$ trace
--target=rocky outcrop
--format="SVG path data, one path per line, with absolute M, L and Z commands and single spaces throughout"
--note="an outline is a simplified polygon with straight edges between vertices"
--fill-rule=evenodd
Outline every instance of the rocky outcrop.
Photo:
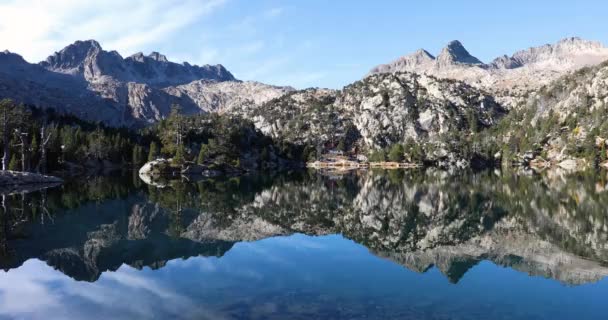
M 242 82 L 229 81 L 221 82 L 217 82 L 205 80 L 198 80 L 190 83 L 174 87 L 168 87 L 164 91 L 173 96 L 186 98 L 192 101 L 200 111 L 224 113 L 229 112 L 235 112 L 249 108 L 254 108 L 266 102 L 280 97 L 296 89 L 289 87 L 284 87 L 274 86 L 252 81 Z
M 468 135 L 474 130 L 481 130 L 492 126 L 507 112 L 489 94 L 458 81 L 444 80 L 429 76 L 410 73 L 397 73 L 395 74 L 376 74 L 347 86 L 343 90 L 309 89 L 290 93 L 257 106 L 235 110 L 231 112 L 252 120 L 257 128 L 267 135 L 297 144 L 313 145 L 318 149 L 336 148 L 340 140 L 347 150 L 357 150 L 360 154 L 373 150 L 411 141 L 428 148 L 430 158 L 449 158 L 449 152 L 433 154 L 431 150 L 440 150 L 445 147 L 442 137 L 452 134 Z
M 508 145 L 525 135 L 528 147 L 518 155 L 528 162 L 542 163 L 544 167 L 562 168 L 568 171 L 583 170 L 598 164 L 607 158 L 607 148 L 608 126 L 606 119 L 608 108 L 608 61 L 593 67 L 585 68 L 571 74 L 562 77 L 539 89 L 528 92 L 525 97 L 519 99 L 518 104 L 502 125 L 505 129 L 499 133 L 502 137 L 502 143 Z

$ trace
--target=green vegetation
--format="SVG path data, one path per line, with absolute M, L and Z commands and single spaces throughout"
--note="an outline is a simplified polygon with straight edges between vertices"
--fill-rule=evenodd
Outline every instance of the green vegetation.
M 104 161 L 121 165 L 130 165 L 137 151 L 138 162 L 141 158 L 139 153 L 144 149 L 135 149 L 137 139 L 142 139 L 136 133 L 123 129 L 109 128 L 102 125 L 83 121 L 73 116 L 57 114 L 53 109 L 43 110 L 16 104 L 9 100 L 3 100 L 0 104 L 0 114 L 7 114 L 8 122 L 0 128 L 3 132 L 3 138 L 0 142 L 6 159 L 15 159 L 13 167 L 20 170 L 44 172 L 64 168 L 66 163 L 80 164 Z
M 2 100 L 0 104 L 0 146 L 3 151 L 3 168 L 16 170 L 44 172 L 62 170 L 68 167 L 83 165 L 89 167 L 112 166 L 117 168 L 140 167 L 146 160 L 150 161 L 159 157 L 172 158 L 173 164 L 178 166 L 188 162 L 209 163 L 217 167 L 231 166 L 236 168 L 251 169 L 277 166 L 277 162 L 283 159 L 285 163 L 302 161 L 304 147 L 275 141 L 256 130 L 252 123 L 237 117 L 214 115 L 183 116 L 176 107 L 169 117 L 155 125 L 138 131 L 121 128 L 110 128 L 98 123 L 87 122 L 70 115 L 60 114 L 51 109 L 40 109 L 16 104 L 10 100 Z
M 377 150 L 374 150 L 369 156 L 369 161 L 374 162 L 382 162 L 386 161 L 387 158 L 385 150 L 381 149 Z
M 149 148 L 148 161 L 152 161 L 156 159 L 158 156 L 158 147 L 155 141 L 152 141 L 149 146 Z
M 396 144 L 391 147 L 388 156 L 389 161 L 396 162 L 402 162 L 405 158 L 405 150 L 402 144 Z

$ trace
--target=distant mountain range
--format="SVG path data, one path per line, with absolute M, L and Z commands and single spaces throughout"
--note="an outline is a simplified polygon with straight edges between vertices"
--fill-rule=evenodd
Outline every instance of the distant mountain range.
M 69 112 L 87 120 L 100 121 L 113 126 L 140 126 L 160 120 L 168 114 L 173 104 L 180 105 L 185 114 L 214 111 L 220 111 L 225 107 L 237 104 L 259 103 L 281 95 L 294 89 L 287 87 L 276 87 L 254 82 L 243 82 L 238 80 L 221 65 L 210 65 L 198 66 L 187 63 L 180 64 L 168 61 L 165 56 L 157 52 L 146 55 L 138 53 L 126 58 L 121 57 L 116 51 L 106 51 L 94 40 L 75 42 L 37 64 L 30 64 L 17 54 L 6 51 L 0 53 L 0 97 L 12 98 L 24 103 L 44 107 L 52 107 L 62 112 Z
M 525 90 L 534 89 L 549 83 L 565 73 L 587 66 L 592 66 L 608 60 L 608 49 L 598 42 L 590 41 L 575 37 L 563 39 L 554 44 L 548 44 L 519 51 L 510 56 L 505 55 L 498 57 L 489 63 L 484 63 L 469 53 L 459 41 L 452 41 L 435 57 L 426 50 L 421 49 L 411 54 L 401 57 L 390 63 L 377 66 L 371 70 L 369 74 L 401 72 L 412 72 L 465 81 L 472 85 L 493 90 Z
M 240 82 L 222 65 L 210 65 L 198 66 L 187 63 L 180 64 L 168 61 L 165 56 L 157 52 L 146 55 L 140 52 L 124 59 L 117 51 L 106 51 L 94 40 L 78 41 L 53 54 L 39 64 L 30 64 L 18 55 L 7 51 L 0 53 L 0 96 L 13 98 L 25 103 L 72 113 L 85 119 L 99 121 L 116 126 L 140 126 L 160 120 L 169 113 L 172 104 L 179 104 L 185 113 L 212 112 L 221 112 L 229 109 L 256 106 L 295 90 L 290 87 L 278 87 L 255 82 Z M 608 49 L 599 43 L 575 38 L 567 38 L 556 43 L 517 52 L 511 56 L 502 56 L 487 64 L 472 56 L 459 41 L 452 41 L 436 57 L 422 49 L 388 64 L 380 65 L 372 69 L 371 73 L 411 72 L 464 81 L 474 86 L 493 89 L 534 88 L 547 83 L 565 73 L 589 65 L 593 65 L 608 59 Z
M 102 81 L 108 77 L 117 81 L 142 83 L 159 88 L 184 84 L 197 80 L 206 79 L 220 81 L 235 81 L 234 76 L 221 65 L 205 65 L 200 67 L 186 63 L 180 64 L 168 61 L 165 56 L 157 52 L 153 52 L 147 56 L 140 52 L 124 59 L 117 51 L 104 51 L 99 43 L 93 40 L 77 41 L 60 51 L 50 56 L 44 61 L 38 64 L 50 71 L 79 77 L 90 82 Z

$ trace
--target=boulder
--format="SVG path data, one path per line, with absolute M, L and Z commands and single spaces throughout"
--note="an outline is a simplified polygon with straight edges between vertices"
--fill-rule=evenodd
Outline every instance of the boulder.
M 140 168 L 139 173 L 141 175 L 150 175 L 165 173 L 170 166 L 170 160 L 164 159 L 156 159 L 145 164 Z

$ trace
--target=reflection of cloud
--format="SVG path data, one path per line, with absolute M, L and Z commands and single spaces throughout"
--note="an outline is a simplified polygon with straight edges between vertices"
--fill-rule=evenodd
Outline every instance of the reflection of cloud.
M 282 246 L 286 246 L 292 249 L 301 250 L 308 250 L 313 249 L 317 250 L 324 249 L 328 249 L 328 247 L 320 242 L 320 238 L 315 238 L 298 234 L 292 236 L 286 237 L 277 237 L 272 239 L 272 242 L 278 245 Z
M 53 309 L 60 305 L 58 297 L 47 288 L 49 281 L 58 280 L 65 277 L 42 263 L 43 262 L 29 261 L 19 268 L 10 271 L 10 273 L 0 273 L 0 315 L 12 317 L 18 314 L 28 314 L 34 317 L 44 314 L 43 310 Z
M 164 314 L 169 314 L 178 317 L 212 319 L 223 319 L 221 315 L 210 312 L 199 303 L 195 303 L 188 297 L 176 293 L 171 285 L 165 285 L 151 278 L 151 274 L 142 272 L 132 268 L 123 266 L 115 272 L 106 272 L 96 283 L 77 282 L 37 260 L 29 260 L 22 266 L 7 273 L 0 273 L 0 317 L 17 318 L 61 319 L 75 318 L 90 319 L 128 319 L 157 317 Z
M 311 237 L 297 234 L 291 236 L 270 238 L 253 242 L 238 243 L 224 257 L 193 257 L 186 260 L 178 259 L 168 262 L 164 268 L 157 270 L 146 268 L 140 270 L 124 265 L 114 272 L 104 272 L 96 282 L 92 283 L 75 281 L 37 260 L 29 260 L 20 267 L 5 273 L 0 273 L 0 318 L 29 318 L 62 319 L 70 318 L 103 319 L 182 318 L 220 319 L 230 318 L 212 311 L 230 301 L 217 301 L 202 299 L 202 297 L 243 294 L 236 300 L 247 297 L 251 290 L 289 287 L 291 281 L 304 281 L 310 285 L 320 285 L 318 274 L 306 268 L 302 269 L 298 262 L 319 253 L 321 257 L 329 254 L 333 260 L 338 254 L 329 250 L 342 249 L 335 241 L 344 238 L 331 236 Z M 289 274 L 288 278 L 277 276 L 277 272 Z M 272 284 L 271 288 L 261 284 Z
M 131 290 L 143 290 L 162 298 L 174 301 L 182 301 L 186 299 L 175 294 L 161 287 L 149 279 L 141 277 L 136 270 L 129 267 L 123 267 L 123 272 L 113 272 L 105 274 L 106 279 L 110 279 Z

